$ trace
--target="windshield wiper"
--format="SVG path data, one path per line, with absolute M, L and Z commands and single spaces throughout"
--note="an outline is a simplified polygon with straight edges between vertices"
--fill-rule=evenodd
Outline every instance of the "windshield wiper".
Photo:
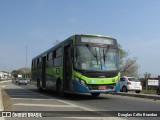
M 98 66 L 98 58 L 97 53 L 94 53 L 93 49 L 91 48 L 89 44 L 86 44 L 86 46 L 93 56 L 96 58 L 97 64 Z M 95 51 L 96 52 L 96 48 Z
M 107 53 L 109 49 L 109 45 L 105 51 L 104 50 L 103 48 L 103 53 L 104 65 L 105 63 L 105 56 L 107 56 L 106 52 Z

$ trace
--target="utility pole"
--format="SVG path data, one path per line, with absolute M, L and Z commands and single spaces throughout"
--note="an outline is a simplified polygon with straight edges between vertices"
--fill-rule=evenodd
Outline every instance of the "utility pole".
M 25 66 L 25 78 L 27 78 L 26 72 L 27 68 L 27 50 L 28 46 L 25 46 L 26 53 L 26 57 Z

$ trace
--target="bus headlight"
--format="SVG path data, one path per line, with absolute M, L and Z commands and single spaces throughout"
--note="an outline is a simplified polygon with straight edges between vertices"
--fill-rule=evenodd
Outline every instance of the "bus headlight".
M 76 77 L 75 76 L 75 80 L 79 82 L 80 82 L 80 79 Z
M 86 85 L 85 81 L 80 79 L 76 77 L 75 76 L 75 80 L 80 83 L 84 85 Z
M 86 85 L 86 84 L 84 80 L 80 80 L 81 84 Z

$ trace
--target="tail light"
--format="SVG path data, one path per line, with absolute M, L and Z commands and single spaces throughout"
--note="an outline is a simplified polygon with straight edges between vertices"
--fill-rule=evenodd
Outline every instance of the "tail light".
M 127 82 L 128 85 L 131 85 L 131 82 Z

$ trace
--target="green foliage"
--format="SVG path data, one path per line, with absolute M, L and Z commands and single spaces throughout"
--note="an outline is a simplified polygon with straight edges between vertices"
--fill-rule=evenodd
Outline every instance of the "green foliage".
M 12 76 L 17 77 L 18 77 L 19 71 L 15 70 L 14 69 L 11 73 Z
M 26 77 L 30 78 L 31 74 L 31 72 L 30 68 L 21 68 L 17 70 L 14 70 L 11 72 L 12 76 L 17 77 L 18 77 L 19 73 L 20 74 L 24 77 Z

